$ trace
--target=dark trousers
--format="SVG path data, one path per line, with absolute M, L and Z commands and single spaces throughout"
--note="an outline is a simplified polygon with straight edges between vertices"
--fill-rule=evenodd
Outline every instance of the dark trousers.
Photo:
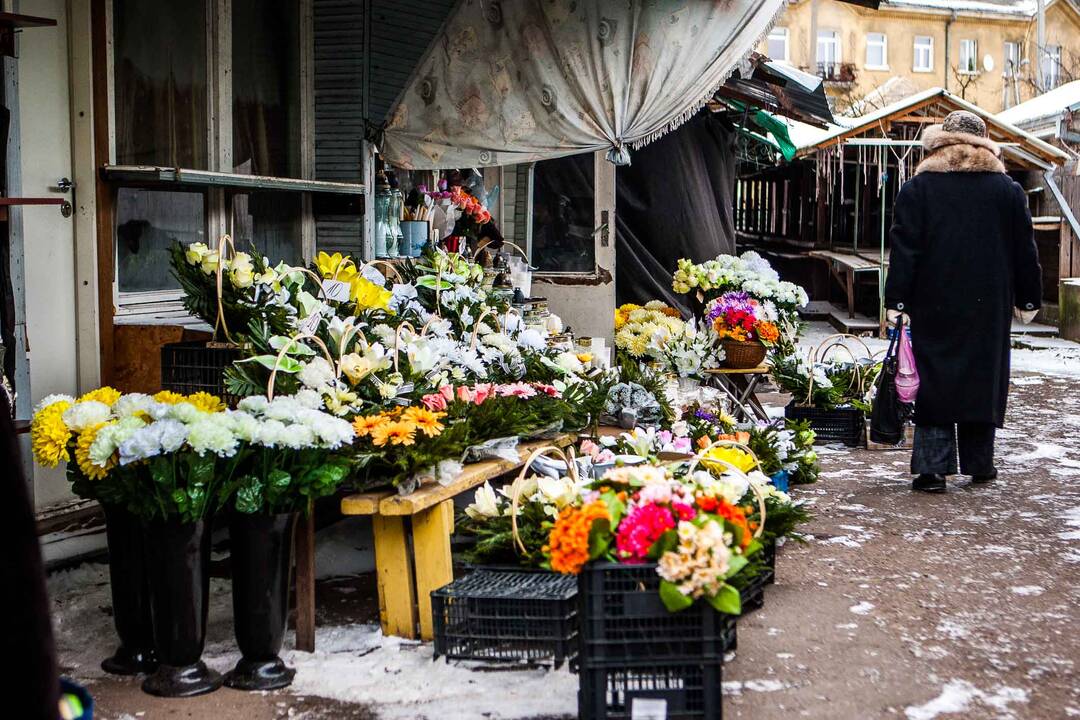
M 910 471 L 915 474 L 931 474 L 952 475 L 957 474 L 957 459 L 959 455 L 959 470 L 966 475 L 986 475 L 993 472 L 995 426 L 990 423 L 961 423 L 956 425 L 936 426 L 916 425 Z

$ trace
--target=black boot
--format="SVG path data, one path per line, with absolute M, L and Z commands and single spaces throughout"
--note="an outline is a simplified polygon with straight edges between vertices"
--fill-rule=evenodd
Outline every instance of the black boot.
M 976 474 L 971 476 L 971 480 L 972 484 L 986 484 L 992 482 L 998 478 L 998 473 L 996 469 L 992 469 L 989 473 L 983 474 Z
M 945 476 L 940 474 L 932 474 L 924 473 L 916 477 L 913 481 L 912 486 L 912 490 L 930 493 L 944 493 L 947 489 Z

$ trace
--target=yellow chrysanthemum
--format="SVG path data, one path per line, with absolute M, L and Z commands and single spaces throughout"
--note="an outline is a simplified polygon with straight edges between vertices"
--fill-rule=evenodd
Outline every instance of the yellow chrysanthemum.
M 415 443 L 415 434 L 417 427 L 414 423 L 402 420 L 384 423 L 371 431 L 372 443 L 378 448 L 388 444 L 409 446 Z
M 211 413 L 224 411 L 227 406 L 221 398 L 206 392 L 198 392 L 187 396 L 184 400 L 202 411 Z
M 362 277 L 357 277 L 352 280 L 351 297 L 360 309 L 387 309 L 392 296 L 391 292 Z
M 111 387 L 105 386 L 87 393 L 78 399 L 78 403 L 92 400 L 101 402 L 111 407 L 120 397 L 121 392 Z
M 117 464 L 115 454 L 111 456 L 104 467 L 94 464 L 89 457 L 90 448 L 97 436 L 100 429 L 114 422 L 112 421 L 94 425 L 81 432 L 77 439 L 75 450 L 75 459 L 80 470 L 89 478 L 95 480 L 103 480 Z
M 163 390 L 153 395 L 153 399 L 157 402 L 172 405 L 186 401 L 186 398 L 183 394 L 167 390 Z
M 30 431 L 33 455 L 38 463 L 45 467 L 56 467 L 60 461 L 68 461 L 70 457 L 67 447 L 70 431 L 62 419 L 63 413 L 72 405 L 68 400 L 62 400 L 51 404 L 41 409 L 33 418 Z

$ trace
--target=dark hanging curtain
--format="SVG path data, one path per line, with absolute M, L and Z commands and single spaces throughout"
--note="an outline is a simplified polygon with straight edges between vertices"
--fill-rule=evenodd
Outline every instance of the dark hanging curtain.
M 632 164 L 617 169 L 616 250 L 616 303 L 642 303 L 656 298 L 687 311 L 686 298 L 672 292 L 671 279 L 678 259 L 684 257 L 700 262 L 735 251 L 733 208 L 735 171 L 734 132 L 726 127 L 706 109 L 682 126 L 632 154 Z

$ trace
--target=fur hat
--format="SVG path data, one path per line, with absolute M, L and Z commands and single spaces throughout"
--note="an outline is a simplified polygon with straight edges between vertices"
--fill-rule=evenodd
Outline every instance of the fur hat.
M 959 110 L 949 113 L 943 121 L 942 128 L 945 132 L 956 133 L 960 133 L 984 137 L 988 136 L 987 128 L 984 121 L 977 115 L 968 111 Z
M 916 169 L 916 173 L 934 172 L 938 173 L 957 172 L 986 172 L 1005 173 L 1005 168 L 1000 158 L 1001 150 L 997 144 L 987 137 L 985 123 L 976 115 L 962 111 L 951 113 L 947 116 L 943 125 L 928 126 L 923 132 L 922 141 L 925 157 Z M 961 123 L 964 130 L 950 130 L 950 120 L 952 128 Z M 969 124 L 974 121 L 974 127 Z

